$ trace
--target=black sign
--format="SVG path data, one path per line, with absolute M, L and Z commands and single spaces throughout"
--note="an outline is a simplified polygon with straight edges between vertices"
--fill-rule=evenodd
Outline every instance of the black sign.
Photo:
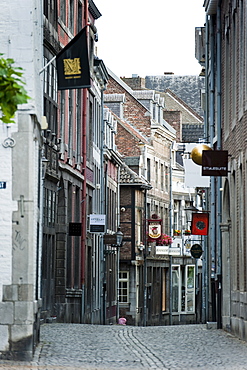
M 191 254 L 193 258 L 197 258 L 196 259 L 201 257 L 203 250 L 202 252 L 202 248 L 200 244 L 194 244 L 191 248 Z
M 228 151 L 218 150 L 203 150 L 202 153 L 202 176 L 227 176 L 228 172 Z
M 115 245 L 116 243 L 116 234 L 105 234 L 104 237 L 104 244 L 111 245 Z
M 94 225 L 90 225 L 90 232 L 93 233 L 93 232 L 97 233 L 101 233 L 105 232 L 105 225 L 98 224 L 98 225 L 96 224 L 92 224 Z
M 2 181 L 0 181 L 0 189 L 6 189 L 6 182 Z
M 71 222 L 73 223 L 69 223 L 69 236 L 81 236 L 82 232 L 82 225 L 83 224 L 79 223 Z
M 88 56 L 87 35 L 86 30 L 85 26 L 60 52 L 56 57 L 57 72 L 58 82 L 58 90 L 69 89 L 75 89 L 86 88 L 91 86 L 90 81 L 90 72 Z

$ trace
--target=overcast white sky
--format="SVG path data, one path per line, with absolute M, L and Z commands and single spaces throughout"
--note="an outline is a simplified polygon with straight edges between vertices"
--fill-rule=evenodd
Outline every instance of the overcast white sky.
M 107 67 L 118 76 L 131 77 L 133 73 L 143 77 L 149 75 L 162 75 L 166 72 L 174 72 L 175 75 L 199 75 L 201 68 L 195 57 L 195 27 L 200 27 L 204 26 L 205 20 L 205 10 L 203 6 L 204 0 L 93 0 L 102 15 L 96 22 L 96 26 L 98 30 L 99 41 L 96 44 L 98 57 L 102 59 Z

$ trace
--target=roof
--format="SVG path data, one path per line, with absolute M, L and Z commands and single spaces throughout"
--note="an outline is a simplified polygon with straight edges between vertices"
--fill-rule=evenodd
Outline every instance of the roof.
M 181 99 L 199 115 L 203 118 L 203 112 L 201 108 L 201 90 L 205 88 L 205 81 L 204 77 L 194 76 L 185 76 L 167 75 L 162 76 L 145 76 L 145 83 L 146 88 L 158 91 L 163 92 L 168 89 L 171 90 Z
M 139 176 L 124 163 L 121 165 L 120 172 L 120 185 L 136 185 L 141 187 L 142 188 L 150 189 L 152 188 L 151 184 L 144 178 L 145 177 Z
M 165 91 L 166 95 L 170 96 L 174 101 L 176 101 L 179 106 L 183 108 L 183 109 L 188 111 L 190 115 L 194 116 L 195 120 L 199 123 L 203 123 L 203 117 L 202 117 L 191 107 L 187 104 L 178 96 L 172 91 L 170 89 L 166 89 Z M 167 108 L 169 109 L 170 107 L 168 106 Z

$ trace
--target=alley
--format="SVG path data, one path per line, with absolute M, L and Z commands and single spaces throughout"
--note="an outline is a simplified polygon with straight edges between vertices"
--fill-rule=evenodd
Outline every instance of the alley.
M 111 369 L 127 369 L 131 370 L 144 369 L 180 369 L 186 370 L 199 368 L 207 370 L 222 369 L 240 370 L 247 369 L 247 343 L 240 340 L 221 330 L 208 330 L 205 325 L 196 325 L 148 327 L 140 327 L 113 325 L 109 326 L 70 324 L 46 324 L 41 327 L 41 342 L 35 353 L 34 360 L 30 363 L 0 361 L 0 369 L 22 370 L 26 369 L 37 370 L 71 370 L 82 369 L 86 370 Z

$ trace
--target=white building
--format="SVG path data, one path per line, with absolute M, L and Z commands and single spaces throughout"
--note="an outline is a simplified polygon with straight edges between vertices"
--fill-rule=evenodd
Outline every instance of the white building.
M 4 58 L 13 58 L 17 67 L 22 67 L 24 71 L 23 77 L 26 83 L 26 91 L 31 98 L 28 104 L 20 106 L 15 118 L 15 123 L 8 125 L 0 122 L 0 207 L 1 211 L 0 222 L 0 243 L 1 247 L 0 264 L 0 358 L 11 358 L 19 360 L 30 360 L 37 342 L 39 326 L 38 321 L 39 299 L 39 282 L 37 278 L 39 274 L 39 235 L 41 214 L 39 208 L 40 197 L 39 180 L 42 175 L 40 170 L 42 141 L 41 134 L 41 120 L 43 95 L 41 79 L 39 72 L 42 67 L 42 7 L 40 0 L 15 0 L 8 2 L 1 0 L 0 27 L 0 38 L 1 50 Z

